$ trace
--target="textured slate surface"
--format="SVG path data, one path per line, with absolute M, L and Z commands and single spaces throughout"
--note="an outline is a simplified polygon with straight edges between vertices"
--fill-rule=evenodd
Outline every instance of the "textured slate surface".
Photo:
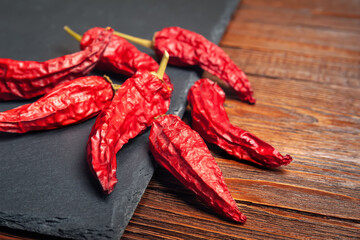
M 154 171 L 154 166 L 148 151 L 147 132 L 131 141 L 117 154 L 118 164 L 117 172 L 119 181 L 113 193 L 109 197 L 103 194 L 88 168 L 85 157 L 85 148 L 88 135 L 95 120 L 94 118 L 83 123 L 55 130 L 22 134 L 0 133 L 0 226 L 36 232 L 49 235 L 80 239 L 119 239 L 132 215 Z M 148 1 L 131 0 L 123 1 L 50 1 L 46 0 L 30 1 L 9 1 L 0 1 L 0 57 L 21 60 L 34 60 L 41 61 L 78 51 L 78 44 L 61 29 L 65 24 L 82 33 L 92 26 L 110 26 L 126 33 L 150 39 L 155 31 L 167 26 L 180 26 L 198 32 L 214 42 L 219 42 L 231 15 L 238 1 L 224 1 L 206 0 L 178 1 L 174 0 Z M 199 77 L 201 71 L 196 68 L 185 68 L 168 67 L 167 72 L 174 84 L 175 88 L 169 112 L 183 116 L 187 90 Z M 0 112 L 29 102 L 0 102 Z M 115 82 L 125 80 L 120 76 L 110 75 Z M 140 47 L 142 51 L 152 54 L 150 50 Z

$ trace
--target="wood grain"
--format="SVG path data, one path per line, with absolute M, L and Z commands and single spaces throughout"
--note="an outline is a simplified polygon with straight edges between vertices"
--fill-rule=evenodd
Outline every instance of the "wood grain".
M 240 209 L 247 215 L 248 221 L 243 225 L 234 224 L 219 217 L 199 201 L 163 168 L 158 168 L 122 238 L 127 239 L 360 239 L 360 50 L 360 1 L 315 0 L 280 0 L 276 1 L 258 0 L 243 0 L 235 13 L 221 42 L 221 46 L 250 79 L 258 102 L 253 106 L 239 101 L 233 92 L 218 79 L 207 73 L 203 75 L 219 83 L 227 93 L 225 108 L 232 123 L 253 133 L 276 147 L 281 152 L 291 154 L 295 160 L 289 165 L 277 170 L 267 170 L 230 156 L 215 146 L 208 145 L 223 172 L 227 184 Z M 46 239 L 46 237 L 1 229 L 0 239 Z M 183 119 L 191 123 L 188 111 Z

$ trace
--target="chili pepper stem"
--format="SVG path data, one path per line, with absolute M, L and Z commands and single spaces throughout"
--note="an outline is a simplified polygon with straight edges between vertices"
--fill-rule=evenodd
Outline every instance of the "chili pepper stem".
M 127 40 L 138 44 L 147 48 L 153 48 L 153 42 L 152 40 L 144 39 L 133 36 L 126 34 L 120 32 L 114 31 L 114 34 L 123 38 Z
M 161 81 L 162 82 L 164 83 L 163 78 L 167 65 L 169 59 L 169 55 L 167 51 L 165 50 L 164 54 L 161 61 L 157 72 L 152 72 L 150 73 L 158 77 Z
M 103 75 L 103 78 L 110 83 L 112 88 L 114 92 L 115 95 L 115 92 L 122 86 L 118 84 L 114 84 L 110 78 L 109 76 L 105 75 Z
M 81 42 L 82 36 L 74 31 L 70 28 L 68 26 L 64 26 L 64 30 L 71 36 L 74 37 L 77 41 Z
M 167 51 L 165 51 L 159 66 L 157 73 L 158 77 L 162 80 L 166 69 L 169 58 L 169 55 Z
M 159 115 L 155 117 L 154 116 L 154 120 L 155 120 L 161 117 L 166 116 L 166 114 L 162 114 L 160 115 Z
M 121 86 L 120 84 L 113 84 L 113 88 L 116 92 Z

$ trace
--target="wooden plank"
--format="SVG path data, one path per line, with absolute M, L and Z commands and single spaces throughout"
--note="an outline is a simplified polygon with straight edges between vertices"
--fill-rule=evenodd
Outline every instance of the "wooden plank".
M 345 58 L 337 56 L 331 57 L 304 53 L 300 52 L 276 51 L 252 49 L 242 49 L 230 47 L 223 47 L 225 51 L 247 74 L 250 80 L 252 80 L 252 76 L 280 79 L 289 79 L 301 81 L 310 81 L 324 84 L 325 85 L 336 85 L 356 88 L 360 87 L 359 77 L 360 79 L 359 66 L 360 62 L 359 58 Z
M 183 237 L 185 239 L 200 239 L 204 238 L 209 239 L 217 238 L 224 239 L 276 239 L 299 238 L 309 237 L 309 231 L 311 231 L 312 237 L 320 239 L 333 238 L 341 236 L 347 238 L 356 237 L 360 226 L 360 222 L 346 221 L 336 218 L 331 218 L 319 215 L 288 209 L 284 209 L 277 207 L 258 205 L 256 203 L 243 201 L 238 199 L 233 190 L 232 193 L 238 203 L 239 208 L 248 215 L 248 222 L 244 225 L 234 224 L 220 218 L 214 214 L 206 207 L 199 202 L 192 193 L 182 187 L 181 184 L 163 169 L 159 169 L 142 200 L 131 222 L 131 227 L 129 231 L 134 234 L 141 231 L 145 225 L 149 233 L 150 231 L 153 236 L 160 233 L 165 234 L 169 238 L 176 235 L 177 232 L 186 233 Z M 226 180 L 232 190 L 233 186 L 227 177 Z
M 318 14 L 332 17 L 336 19 L 341 18 L 346 18 L 355 19 L 360 18 L 360 4 L 359 0 L 346 1 L 330 0 L 305 0 L 301 1 L 293 0 L 271 1 L 263 0 L 244 0 L 241 10 L 250 6 L 255 6 L 261 8 L 263 8 L 267 11 L 271 11 L 275 9 L 286 9 L 293 10 L 299 12 L 306 12 L 306 11 Z
M 360 22 L 360 18 L 351 18 L 331 17 L 315 14 L 312 12 L 327 11 L 333 11 L 339 14 L 345 9 L 360 9 L 356 1 L 301 1 L 300 7 L 297 1 L 272 1 L 270 2 L 258 0 L 260 1 L 245 1 L 242 6 L 241 11 L 235 15 L 234 19 L 230 24 L 227 33 L 223 38 L 222 45 L 250 49 L 256 49 L 277 51 L 284 51 L 292 53 L 312 54 L 317 56 L 355 58 L 359 57 Z M 336 8 L 339 4 L 342 7 Z
M 233 24 L 237 24 L 243 21 L 257 23 L 267 23 L 286 26 L 291 26 L 295 27 L 297 32 L 299 27 L 303 26 L 315 29 L 326 29 L 336 31 L 337 29 L 340 33 L 345 31 L 351 34 L 358 33 L 360 24 L 359 4 L 354 1 L 332 1 L 335 4 L 341 5 L 341 7 L 331 7 L 331 1 L 305 1 L 300 2 L 296 1 L 273 1 L 271 2 L 259 0 L 253 1 L 245 1 L 241 9 L 241 12 L 234 17 Z M 352 10 L 345 12 L 346 8 Z

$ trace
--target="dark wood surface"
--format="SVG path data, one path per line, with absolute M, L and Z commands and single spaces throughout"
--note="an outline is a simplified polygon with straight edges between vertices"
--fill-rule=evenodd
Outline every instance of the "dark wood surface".
M 173 177 L 162 168 L 158 168 L 122 238 L 127 239 L 284 239 L 292 238 L 309 239 L 360 239 L 360 1 L 312 0 L 281 0 L 277 1 L 259 0 L 243 0 L 236 11 L 221 42 L 221 46 L 245 72 L 251 81 L 257 100 L 256 105 L 248 105 L 237 100 L 234 93 L 222 84 L 227 94 L 225 106 L 231 122 L 251 132 L 274 146 L 282 153 L 292 155 L 294 161 L 289 165 L 277 170 L 266 170 L 233 158 L 214 146 L 209 146 L 221 169 L 231 193 L 241 210 L 248 218 L 247 224 L 241 225 L 232 223 L 220 218 L 200 202 Z M 47 239 L 47 237 L 1 228 L 0 239 Z M 219 81 L 205 72 L 204 76 Z M 189 122 L 189 112 L 183 119 Z

